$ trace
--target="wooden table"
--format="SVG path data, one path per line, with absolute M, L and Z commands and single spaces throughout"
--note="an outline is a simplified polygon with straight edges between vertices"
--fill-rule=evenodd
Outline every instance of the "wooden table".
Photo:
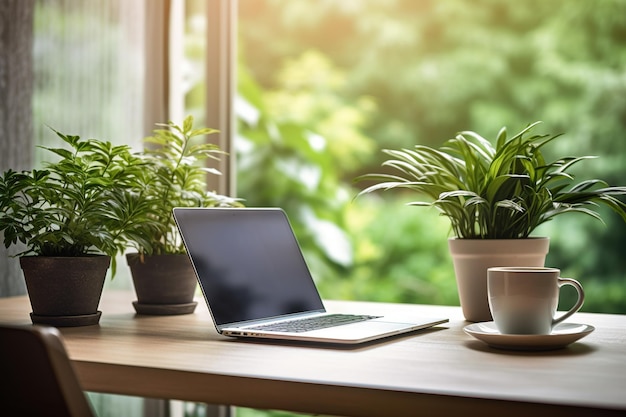
M 442 416 L 453 415 L 502 416 L 577 416 L 626 415 L 626 316 L 578 313 L 569 321 L 594 325 L 596 329 L 592 334 L 564 349 L 545 352 L 514 352 L 494 349 L 463 333 L 465 322 L 458 307 L 327 301 L 327 308 L 334 311 L 400 313 L 408 315 L 450 317 L 450 323 L 395 339 L 353 348 L 331 348 L 319 346 L 236 341 L 218 335 L 213 328 L 209 314 L 201 299 L 195 314 L 176 316 L 136 316 L 131 304 L 135 295 L 131 292 L 105 291 L 100 306 L 103 313 L 99 326 L 61 329 L 69 353 L 85 390 L 139 396 L 334 415 L 375 416 Z M 0 299 L 0 323 L 29 324 L 30 305 L 26 296 Z

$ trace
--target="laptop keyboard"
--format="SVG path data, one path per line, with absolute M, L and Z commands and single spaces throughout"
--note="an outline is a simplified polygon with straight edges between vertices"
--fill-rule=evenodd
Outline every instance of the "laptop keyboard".
M 297 333 L 304 332 L 342 325 L 374 319 L 381 316 L 345 314 L 331 314 L 329 315 L 318 316 L 309 318 L 299 319 L 282 322 L 256 326 L 247 328 L 247 329 L 262 330 L 281 332 L 295 332 Z

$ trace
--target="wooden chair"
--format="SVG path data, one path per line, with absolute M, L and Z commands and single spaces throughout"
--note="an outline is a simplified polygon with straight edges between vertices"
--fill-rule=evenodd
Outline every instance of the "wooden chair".
M 55 327 L 39 326 L 8 326 L 0 325 L 0 377 L 3 388 L 0 388 L 0 414 L 15 416 L 66 416 L 73 417 L 94 416 L 93 410 L 79 383 L 62 341 L 60 332 Z

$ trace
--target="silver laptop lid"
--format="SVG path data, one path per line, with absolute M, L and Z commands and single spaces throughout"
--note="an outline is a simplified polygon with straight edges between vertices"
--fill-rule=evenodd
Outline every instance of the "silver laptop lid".
M 285 212 L 279 208 L 174 208 L 174 215 L 196 273 L 202 291 L 216 326 L 220 330 L 240 323 L 308 312 L 324 312 L 324 307 Z

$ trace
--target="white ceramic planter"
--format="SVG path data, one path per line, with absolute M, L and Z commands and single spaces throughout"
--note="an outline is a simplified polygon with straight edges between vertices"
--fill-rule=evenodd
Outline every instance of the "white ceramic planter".
M 452 238 L 448 240 L 449 248 L 453 261 L 461 307 L 466 320 L 474 322 L 488 321 L 492 320 L 488 302 L 487 289 L 487 271 L 488 267 L 505 266 L 544 266 L 549 247 L 549 238 L 545 237 L 517 239 L 464 239 Z

